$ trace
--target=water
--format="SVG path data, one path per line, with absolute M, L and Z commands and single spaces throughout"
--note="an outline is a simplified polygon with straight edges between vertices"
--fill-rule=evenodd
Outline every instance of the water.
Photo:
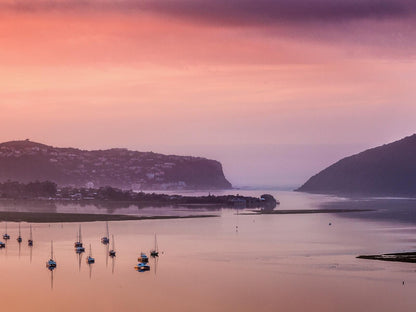
M 79 309 L 97 311 L 344 311 L 415 311 L 416 264 L 382 262 L 356 259 L 355 255 L 410 250 L 416 249 L 416 224 L 397 220 L 390 222 L 385 219 L 369 218 L 368 213 L 284 215 L 241 215 L 230 209 L 220 209 L 216 218 L 109 222 L 110 234 L 114 234 L 117 256 L 113 259 L 108 257 L 108 246 L 102 245 L 99 239 L 105 235 L 105 222 L 82 223 L 82 236 L 86 251 L 79 260 L 73 246 L 78 228 L 76 223 L 50 224 L 33 224 L 34 247 L 28 247 L 29 224 L 21 223 L 23 243 L 17 244 L 18 223 L 8 223 L 8 233 L 12 236 L 6 247 L 0 251 L 2 311 L 75 311 Z M 331 197 L 287 192 L 272 193 L 282 201 L 279 209 L 315 209 L 332 202 L 343 203 L 349 200 Z M 158 235 L 160 257 L 149 261 L 152 270 L 138 273 L 134 268 L 141 250 L 148 254 L 154 243 L 154 232 Z M 51 272 L 44 266 L 50 255 L 50 239 L 54 240 L 54 254 L 58 266 L 53 272 L 53 284 Z M 89 243 L 96 263 L 89 266 L 86 262 Z M 4 223 L 0 223 L 0 233 L 4 232 Z M 251 190 L 247 194 L 259 195 Z

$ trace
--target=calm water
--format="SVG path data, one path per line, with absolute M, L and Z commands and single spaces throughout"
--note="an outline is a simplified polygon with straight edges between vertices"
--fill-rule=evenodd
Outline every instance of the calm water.
M 109 222 L 110 231 L 115 237 L 116 259 L 107 258 L 107 246 L 101 244 L 100 239 L 105 233 L 105 222 L 82 223 L 83 242 L 87 249 L 80 260 L 73 247 L 79 224 L 33 224 L 34 247 L 27 247 L 29 224 L 21 223 L 23 242 L 20 246 L 16 241 L 18 223 L 8 223 L 8 231 L 11 236 L 6 248 L 0 250 L 2 311 L 75 311 L 79 310 L 104 311 L 362 311 L 416 311 L 416 265 L 360 260 L 354 257 L 359 254 L 391 252 L 416 249 L 416 224 L 368 217 L 368 213 L 361 216 L 356 214 L 260 215 L 253 216 L 239 215 L 233 210 L 223 209 L 215 212 L 221 217 L 198 219 Z M 347 200 L 322 196 L 285 192 L 272 193 L 281 200 L 280 209 L 312 209 L 333 201 L 344 204 Z M 153 247 L 154 233 L 157 233 L 161 254 L 157 261 L 150 259 L 151 270 L 147 272 L 134 271 L 140 251 L 148 252 Z M 50 255 L 50 239 L 54 239 L 54 252 L 58 267 L 52 273 L 44 266 Z M 97 263 L 90 266 L 86 263 L 89 243 Z M 81 207 L 65 208 L 67 212 L 79 211 Z M 122 208 L 133 214 L 140 213 L 130 208 Z M 0 223 L 0 233 L 4 233 L 4 223 Z M 264 192 L 240 192 L 256 195 Z M 180 208 L 180 213 L 192 214 Z

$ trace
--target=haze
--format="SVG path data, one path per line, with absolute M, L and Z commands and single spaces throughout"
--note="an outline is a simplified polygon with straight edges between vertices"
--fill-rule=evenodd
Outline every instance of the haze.
M 0 0 L 0 141 L 29 138 L 34 141 L 61 147 L 70 146 L 86 149 L 125 147 L 129 149 L 210 157 L 222 161 L 227 178 L 235 185 L 261 185 L 296 186 L 324 167 L 344 156 L 412 134 L 416 123 L 415 87 L 416 75 L 416 4 L 409 0 L 312 0 L 211 0 L 97 1 L 58 1 Z

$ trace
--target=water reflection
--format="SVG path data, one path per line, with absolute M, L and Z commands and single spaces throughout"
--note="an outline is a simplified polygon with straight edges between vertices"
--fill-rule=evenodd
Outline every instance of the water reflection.
M 115 256 L 113 256 L 112 258 L 111 256 L 112 266 L 112 274 L 114 274 L 115 264 Z M 108 257 L 105 258 L 108 259 Z
M 50 272 L 50 289 L 53 290 L 54 274 L 55 267 L 48 267 L 48 269 Z
M 108 258 L 109 252 L 109 245 L 107 244 L 106 243 L 104 247 L 105 249 L 105 253 L 106 265 L 106 269 L 108 266 L 108 260 L 109 256 Z
M 89 277 L 91 280 L 92 275 L 92 271 L 93 263 L 88 262 L 89 270 Z
M 78 263 L 79 273 L 81 270 L 81 264 L 83 253 L 81 252 L 76 252 L 78 259 Z
M 159 258 L 157 255 L 156 257 L 152 257 L 152 261 L 154 274 L 155 276 L 157 273 L 157 269 Z
M 221 208 L 216 206 L 202 206 L 192 207 L 188 206 L 144 205 L 137 205 L 129 203 L 115 202 L 101 202 L 79 201 L 54 201 L 42 200 L 38 201 L 16 200 L 2 200 L 0 203 L 0 218 L 3 220 L 15 221 L 22 220 L 42 222 L 33 212 L 47 214 L 61 213 L 76 214 L 104 214 L 144 216 L 184 216 L 192 214 L 200 215 L 209 214 L 213 211 L 220 211 Z
M 102 245 L 100 239 L 106 226 L 105 222 L 91 222 L 82 224 L 82 236 L 85 243 L 91 243 L 97 263 L 80 273 L 84 253 L 75 253 L 73 232 L 78 232 L 79 225 L 74 223 L 43 224 L 37 222 L 33 227 L 35 243 L 31 249 L 25 244 L 18 244 L 14 237 L 6 243 L 6 250 L 0 253 L 2 268 L 2 311 L 76 311 L 80 305 L 87 310 L 106 312 L 122 307 L 123 312 L 137 311 L 137 306 L 152 311 L 241 311 L 309 311 L 336 312 L 362 311 L 364 305 L 368 311 L 413 311 L 416 304 L 414 293 L 416 285 L 416 273 L 412 265 L 397 263 L 377 263 L 354 259 L 357 254 L 406 250 L 415 246 L 416 227 L 348 219 L 341 215 L 266 215 L 246 216 L 233 210 L 223 210 L 220 218 L 112 222 L 109 229 L 117 235 L 117 257 L 109 257 L 109 251 L 114 245 Z M 133 268 L 137 263 L 137 245 L 147 252 L 154 247 L 154 233 L 158 233 L 158 240 L 165 253 L 160 253 L 160 257 L 149 257 L 150 273 L 137 275 Z M 44 266 L 52 237 L 58 258 L 59 270 L 46 271 Z M 16 234 L 19 224 L 10 222 L 8 230 Z M 144 284 L 149 291 L 144 296 L 138 296 L 138 291 Z M 29 234 L 29 224 L 22 222 L 23 235 Z M 17 262 L 19 256 L 25 264 L 30 256 L 31 266 Z M 27 300 L 15 300 L 24 291 Z M 72 295 L 77 301 L 67 300 Z M 291 204 L 298 209 L 304 206 Z M 287 208 L 282 200 L 282 210 Z M 111 236 L 111 244 L 116 240 Z M 236 236 L 236 225 L 239 231 Z

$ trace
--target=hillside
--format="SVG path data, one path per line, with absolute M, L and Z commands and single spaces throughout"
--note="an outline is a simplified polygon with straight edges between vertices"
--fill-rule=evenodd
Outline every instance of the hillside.
M 416 134 L 395 142 L 367 150 L 358 154 L 343 159 L 325 169 L 309 179 L 305 184 L 300 187 L 297 191 L 320 193 L 347 194 L 362 195 L 393 196 L 416 196 Z
M 27 183 L 33 181 L 52 181 L 61 186 L 88 186 L 92 187 L 111 186 L 126 189 L 224 189 L 231 188 L 231 184 L 225 178 L 221 164 L 217 161 L 198 157 L 166 155 L 149 152 L 141 152 L 118 148 L 114 149 L 89 151 L 72 148 L 58 148 L 26 140 L 24 141 L 13 141 L 0 144 L 0 183 L 9 180 Z

